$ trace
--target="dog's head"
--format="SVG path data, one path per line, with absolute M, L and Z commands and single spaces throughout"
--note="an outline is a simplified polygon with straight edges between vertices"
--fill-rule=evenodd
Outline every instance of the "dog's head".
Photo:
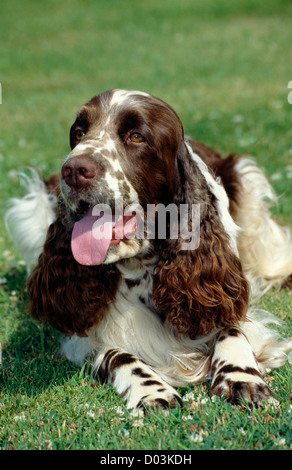
M 110 263 L 145 252 L 150 248 L 149 238 L 144 233 L 144 215 L 148 204 L 170 204 L 177 188 L 177 156 L 183 141 L 183 126 L 178 116 L 171 107 L 159 99 L 142 92 L 121 90 L 111 90 L 94 97 L 80 109 L 70 131 L 70 142 L 72 150 L 63 164 L 61 176 L 61 193 L 66 205 L 70 207 L 74 218 L 80 218 L 73 230 L 72 243 L 73 253 L 82 264 Z M 93 236 L 88 234 L 93 230 Z

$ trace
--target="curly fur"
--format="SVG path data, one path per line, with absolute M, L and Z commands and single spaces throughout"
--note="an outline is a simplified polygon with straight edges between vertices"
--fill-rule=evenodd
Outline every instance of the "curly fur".
M 201 220 L 200 225 L 200 245 L 194 250 L 181 250 L 181 238 L 174 240 L 168 239 L 161 241 L 159 248 L 159 260 L 156 267 L 153 279 L 153 297 L 158 309 L 166 315 L 168 320 L 176 329 L 179 333 L 188 335 L 193 339 L 198 335 L 207 335 L 214 329 L 223 329 L 244 320 L 247 312 L 249 297 L 249 286 L 242 269 L 240 261 L 230 247 L 230 240 L 223 227 L 216 208 L 216 198 L 208 189 L 207 184 L 190 160 L 190 156 L 185 148 L 181 149 L 178 157 L 180 171 L 180 175 L 174 200 L 176 204 L 185 203 L 189 205 L 200 203 Z

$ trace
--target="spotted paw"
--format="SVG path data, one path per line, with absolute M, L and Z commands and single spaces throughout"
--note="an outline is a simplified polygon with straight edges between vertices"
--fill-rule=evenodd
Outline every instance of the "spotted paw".
M 145 412 L 150 409 L 156 410 L 163 409 L 169 409 L 169 408 L 173 409 L 178 406 L 182 407 L 183 405 L 182 401 L 179 395 L 175 393 L 171 394 L 165 393 L 158 393 L 160 394 L 155 394 L 147 396 L 142 397 L 138 403 L 136 408 L 141 409 Z
M 133 408 L 145 410 L 150 409 L 160 409 L 175 408 L 179 405 L 182 406 L 182 401 L 177 391 L 160 377 L 152 371 L 146 371 L 144 365 L 144 369 L 135 367 L 132 371 L 132 379 L 127 398 L 128 404 L 127 403 L 128 408 Z
M 216 385 L 211 388 L 211 394 L 224 398 L 228 401 L 233 404 L 238 404 L 242 405 L 244 404 L 253 405 L 257 407 L 261 405 L 264 400 L 274 400 L 274 395 L 267 386 L 264 381 L 256 382 L 233 381 L 232 379 L 224 379 L 220 384 Z

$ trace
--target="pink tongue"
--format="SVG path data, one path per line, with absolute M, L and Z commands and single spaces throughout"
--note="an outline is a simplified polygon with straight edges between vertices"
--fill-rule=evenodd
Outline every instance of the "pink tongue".
M 105 214 L 102 217 L 92 216 L 92 208 L 90 208 L 87 214 L 79 221 L 75 223 L 72 234 L 71 243 L 71 248 L 74 257 L 77 262 L 83 265 L 98 265 L 102 264 L 106 257 L 108 249 L 112 239 L 113 227 L 114 225 L 112 216 Z

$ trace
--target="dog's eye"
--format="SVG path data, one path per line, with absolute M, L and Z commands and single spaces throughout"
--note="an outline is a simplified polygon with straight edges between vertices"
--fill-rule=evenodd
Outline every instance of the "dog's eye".
M 139 133 L 135 132 L 133 133 L 128 137 L 130 138 L 131 142 L 136 143 L 140 143 L 144 141 L 144 139 L 142 135 Z
M 85 134 L 83 131 L 79 130 L 78 129 L 75 133 L 75 135 L 74 135 L 76 140 L 79 141 L 80 141 Z

